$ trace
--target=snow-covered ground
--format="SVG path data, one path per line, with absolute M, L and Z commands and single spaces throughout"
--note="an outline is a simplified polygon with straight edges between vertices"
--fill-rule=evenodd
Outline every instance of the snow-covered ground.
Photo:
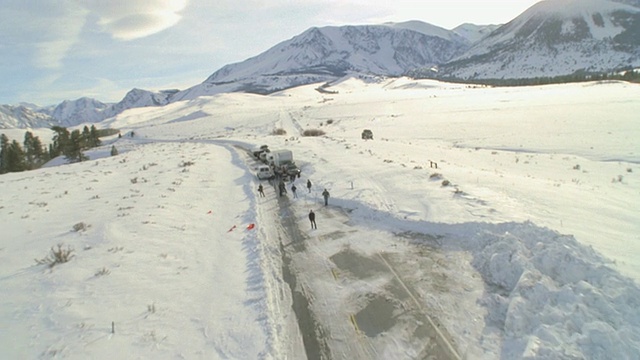
M 241 149 L 261 145 L 292 149 L 303 174 L 297 182 L 299 198 L 287 201 L 309 245 L 301 273 L 325 268 L 331 283 L 316 275 L 301 278 L 322 299 L 310 305 L 320 319 L 359 312 L 366 304 L 358 294 L 384 291 L 378 281 L 350 281 L 336 270 L 335 254 L 379 255 L 411 286 L 418 306 L 444 326 L 462 359 L 640 359 L 640 129 L 640 86 L 617 82 L 513 88 L 486 88 L 398 78 L 369 84 L 351 78 L 330 88 L 335 94 L 321 94 L 309 85 L 269 96 L 224 94 L 152 108 L 132 109 L 101 125 L 119 128 L 125 136 L 106 140 L 103 147 L 87 153 L 92 160 L 67 166 L 56 162 L 41 170 L 0 175 L 0 258 L 0 358 L 99 358 L 299 359 L 305 356 L 288 286 L 283 279 L 280 240 L 274 227 L 281 210 L 273 189 L 266 185 L 266 198 L 257 197 L 256 163 Z M 404 331 L 394 328 L 373 337 L 353 329 L 353 336 L 368 340 L 380 358 L 414 358 L 420 351 Z M 51 267 L 35 264 L 59 244 L 74 251 L 71 261 Z M 308 209 L 316 210 L 319 230 L 308 230 Z M 330 206 L 324 208 L 320 194 L 325 187 L 331 192 Z M 301 131 L 321 128 L 326 136 L 304 137 Z M 374 141 L 362 141 L 359 136 L 366 127 L 374 132 Z M 309 193 L 303 185 L 308 178 L 315 184 Z M 288 135 L 272 135 L 275 129 L 285 129 Z M 332 303 L 343 303 L 343 309 L 327 308 Z M 121 154 L 108 156 L 113 144 Z

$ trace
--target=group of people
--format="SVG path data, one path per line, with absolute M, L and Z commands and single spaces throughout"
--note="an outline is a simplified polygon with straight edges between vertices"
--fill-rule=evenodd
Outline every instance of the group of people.
M 308 215 L 311 225 L 311 229 L 317 229 L 315 218 L 315 213 L 311 209 Z M 283 196 L 287 193 L 286 186 L 282 179 L 278 184 L 279 196 Z M 329 191 L 325 188 L 322 193 L 324 200 L 324 205 L 328 207 L 328 200 L 330 196 Z M 258 188 L 258 192 L 260 197 L 265 197 L 264 188 L 262 184 L 259 184 Z M 294 198 L 298 197 L 296 192 L 297 188 L 293 182 L 291 188 Z M 308 178 L 306 185 L 309 193 L 311 193 L 312 183 Z

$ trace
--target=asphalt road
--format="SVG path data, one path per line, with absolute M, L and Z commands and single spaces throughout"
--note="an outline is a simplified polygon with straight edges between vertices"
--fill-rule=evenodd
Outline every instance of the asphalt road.
M 299 227 L 300 214 L 296 215 L 287 196 L 278 197 L 279 215 L 278 233 L 281 248 L 284 280 L 289 284 L 292 293 L 293 307 L 303 339 L 307 359 L 385 359 L 389 343 L 384 334 L 407 334 L 402 341 L 407 344 L 407 352 L 402 354 L 403 359 L 460 359 L 455 344 L 434 315 L 425 310 L 415 294 L 413 286 L 394 265 L 394 257 L 384 253 L 366 256 L 347 247 L 327 256 L 317 249 L 318 242 L 337 241 L 348 233 L 348 224 L 345 232 L 335 232 L 315 240 Z M 375 283 L 385 291 L 366 291 L 358 296 L 358 307 L 353 311 L 353 305 L 333 295 L 362 284 Z M 323 221 L 341 221 L 349 215 L 341 208 L 329 206 L 320 210 Z M 312 264 L 325 264 L 319 267 Z

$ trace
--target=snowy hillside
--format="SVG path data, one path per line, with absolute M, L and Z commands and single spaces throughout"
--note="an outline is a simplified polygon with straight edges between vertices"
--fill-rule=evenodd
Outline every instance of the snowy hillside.
M 571 74 L 577 71 L 598 72 L 606 72 L 616 69 L 640 66 L 640 6 L 633 2 L 624 3 L 605 0 L 546 0 L 538 3 L 510 22 L 496 30 L 472 47 L 461 57 L 441 67 L 441 72 L 446 75 L 462 78 L 522 78 L 554 76 Z
M 640 126 L 640 85 L 609 82 L 514 88 L 475 87 L 401 78 L 370 84 L 352 78 L 333 85 L 331 95 L 317 92 L 318 83 L 264 96 L 235 93 L 206 97 L 155 107 L 130 109 L 103 123 L 136 134 L 105 139 L 103 146 L 87 153 L 91 160 L 66 166 L 59 158 L 41 170 L 0 175 L 0 227 L 4 231 L 0 245 L 0 324 L 0 359 L 62 358 L 79 359 L 148 358 L 266 359 L 344 358 L 353 359 L 637 359 L 640 346 L 640 222 Z M 245 150 L 260 144 L 290 149 L 302 171 L 295 197 L 288 182 L 286 195 L 279 196 L 269 182 L 254 177 L 258 162 Z M 74 255 L 67 263 L 39 264 L 58 246 Z M 313 209 L 319 229 L 311 230 L 307 214 Z M 323 130 L 324 137 L 302 136 L 307 129 Z M 372 129 L 375 138 L 366 142 L 360 136 L 363 129 Z M 323 205 L 322 190 L 329 190 L 328 206 Z M 113 145 L 120 151 L 118 156 L 108 156 Z M 257 196 L 260 182 L 267 196 Z M 287 135 L 273 135 L 278 128 Z

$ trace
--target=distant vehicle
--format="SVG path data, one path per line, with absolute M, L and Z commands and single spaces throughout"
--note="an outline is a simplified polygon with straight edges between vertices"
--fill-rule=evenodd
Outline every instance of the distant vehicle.
M 265 152 L 269 152 L 269 150 L 268 145 L 262 145 L 258 148 L 256 148 L 252 149 L 252 153 L 253 155 L 256 159 L 260 159 L 260 155 Z
M 262 152 L 259 154 L 259 158 L 263 163 L 268 164 L 267 157 L 270 151 L 271 150 L 267 149 L 266 150 Z
M 269 179 L 274 177 L 274 173 L 270 166 L 266 165 L 260 165 L 257 170 L 257 176 L 259 180 Z
M 373 134 L 371 130 L 367 129 L 364 129 L 362 133 L 362 139 L 365 140 L 373 140 Z
M 297 166 L 295 163 L 292 162 L 285 165 L 284 166 L 284 170 L 287 175 L 294 178 L 298 176 L 301 172 L 301 171 Z

